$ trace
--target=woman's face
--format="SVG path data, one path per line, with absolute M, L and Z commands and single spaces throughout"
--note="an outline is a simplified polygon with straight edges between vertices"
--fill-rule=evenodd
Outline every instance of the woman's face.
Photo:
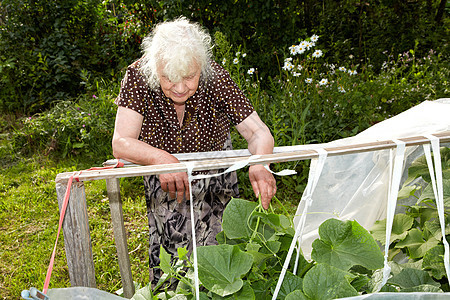
M 198 87 L 200 78 L 201 70 L 199 66 L 196 62 L 193 62 L 190 67 L 190 72 L 178 82 L 172 82 L 167 75 L 164 74 L 163 68 L 161 65 L 157 70 L 161 88 L 166 97 L 170 98 L 175 104 L 184 104 L 190 96 L 191 97 L 195 93 Z

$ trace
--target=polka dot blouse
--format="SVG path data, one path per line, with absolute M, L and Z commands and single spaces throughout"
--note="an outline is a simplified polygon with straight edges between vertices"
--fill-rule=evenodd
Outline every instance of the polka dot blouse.
M 212 63 L 214 79 L 205 84 L 200 84 L 194 95 L 187 99 L 185 106 L 185 112 L 182 127 L 178 121 L 176 111 L 171 99 L 167 98 L 161 89 L 151 91 L 139 69 L 139 60 L 129 66 L 121 84 L 121 88 L 115 103 L 119 106 L 126 107 L 140 113 L 144 117 L 139 139 L 155 147 L 171 153 L 178 153 L 212 151 L 221 151 L 230 130 L 230 122 L 234 125 L 238 124 L 251 114 L 254 110 L 250 102 L 232 80 L 228 72 L 215 62 Z

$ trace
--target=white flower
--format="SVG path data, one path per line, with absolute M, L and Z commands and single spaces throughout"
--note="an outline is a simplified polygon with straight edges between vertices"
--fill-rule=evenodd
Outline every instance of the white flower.
M 317 58 L 322 56 L 323 52 L 320 50 L 315 50 L 313 54 L 311 55 L 315 58 Z
M 295 55 L 297 52 L 297 45 L 293 45 L 289 47 L 289 50 L 291 55 Z
M 311 42 L 308 42 L 307 40 L 306 44 L 306 48 L 309 50 L 311 50 L 309 49 L 315 45 Z
M 312 78 L 307 78 L 306 80 L 305 78 L 305 83 L 309 84 L 312 83 L 313 79 L 312 81 Z
M 298 54 L 302 54 L 305 53 L 306 49 L 306 47 L 301 45 L 298 45 L 298 48 L 297 52 Z
M 354 57 L 351 53 L 349 56 L 350 59 L 353 59 Z
M 250 75 L 252 75 L 255 71 L 255 69 L 253 68 L 251 68 L 246 72 Z
M 233 64 L 238 64 L 239 63 L 239 59 L 237 58 L 236 57 L 233 61 Z
M 349 75 L 356 75 L 357 73 L 357 71 L 355 70 L 348 70 Z
M 310 39 L 311 39 L 312 42 L 317 42 L 319 38 L 319 36 L 314 34 L 315 35 L 312 35 Z
M 297 68 L 299 71 L 303 70 L 303 66 L 299 65 L 298 64 Z
M 248 55 L 245 53 L 243 53 L 242 56 L 244 58 Z
M 346 68 L 342 66 L 343 67 L 339 67 L 339 71 L 341 71 L 346 72 Z
M 240 57 L 238 56 L 242 53 L 240 52 L 236 52 L 236 57 Z
M 306 48 L 308 43 L 307 41 L 303 41 L 298 45 L 304 48 Z
M 326 78 L 322 79 L 319 83 L 319 85 L 327 85 L 328 83 L 328 79 L 324 79 Z
M 299 77 L 301 74 L 302 73 L 297 72 L 293 72 L 293 76 L 295 77 Z
M 289 57 L 285 59 L 285 62 L 289 62 L 293 60 L 293 58 L 291 57 Z
M 222 63 L 222 65 L 225 65 L 226 63 L 226 58 L 223 58 Z
M 345 93 L 346 92 L 344 88 L 342 86 L 338 86 L 338 91 L 342 93 Z
M 281 68 L 284 70 L 289 71 L 293 69 L 294 67 L 294 66 L 289 60 L 285 60 L 284 66 Z

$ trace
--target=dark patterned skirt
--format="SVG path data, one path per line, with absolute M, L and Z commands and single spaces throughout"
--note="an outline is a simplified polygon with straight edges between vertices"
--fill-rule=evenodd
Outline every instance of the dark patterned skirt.
M 157 176 L 153 175 L 149 176 L 144 176 L 144 184 L 150 233 L 149 242 L 149 252 L 150 280 L 154 285 L 160 278 L 159 270 L 153 268 L 159 265 L 159 259 L 160 245 L 162 245 L 167 252 L 173 256 L 177 254 L 177 248 L 182 247 L 186 247 L 190 253 L 192 250 L 192 237 L 190 207 L 190 201 L 185 201 L 178 203 L 175 199 L 171 200 L 169 194 L 163 191 Z M 236 171 L 222 175 L 194 181 L 192 185 L 193 206 L 195 221 L 196 242 L 197 246 L 218 244 L 215 238 L 222 229 L 221 225 L 223 212 L 226 205 L 232 197 L 237 197 L 239 193 Z M 212 170 L 207 174 L 215 174 L 223 172 L 223 170 Z

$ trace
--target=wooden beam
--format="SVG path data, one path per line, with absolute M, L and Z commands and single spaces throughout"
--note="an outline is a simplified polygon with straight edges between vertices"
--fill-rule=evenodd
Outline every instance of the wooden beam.
M 71 286 L 96 287 L 95 271 L 93 259 L 92 248 L 89 227 L 84 184 L 81 182 L 75 182 L 72 185 L 68 204 L 63 224 L 64 242 Z M 57 196 L 60 212 L 67 187 L 67 183 L 57 183 L 56 187 Z
M 132 279 L 131 266 L 128 252 L 127 241 L 127 234 L 124 225 L 123 213 L 120 192 L 120 179 L 116 178 L 106 179 L 106 184 L 110 207 L 115 243 L 117 251 L 120 271 L 124 296 L 126 298 L 132 298 L 135 292 L 134 284 Z
M 128 168 L 121 168 L 101 170 L 83 171 L 78 177 L 80 181 L 130 177 L 188 171 L 183 163 L 176 164 L 168 164 L 144 166 L 135 166 Z M 248 165 L 259 164 L 266 164 L 310 159 L 318 157 L 318 153 L 314 150 L 320 147 L 317 145 L 310 145 L 312 149 L 308 150 L 292 150 L 294 147 L 286 147 L 287 151 L 266 155 L 262 155 L 258 158 L 251 161 Z M 327 147 L 326 144 L 324 149 L 328 152 L 328 156 L 344 155 L 395 148 L 396 144 L 391 140 L 387 140 L 368 143 L 336 147 Z M 194 171 L 228 168 L 237 162 L 248 159 L 249 155 L 244 156 L 208 159 L 195 162 Z M 428 139 L 422 136 L 411 137 L 398 139 L 405 142 L 407 146 L 415 146 L 429 143 Z M 55 180 L 57 182 L 66 182 L 73 173 L 69 172 L 58 174 Z M 441 143 L 450 142 L 450 132 L 433 134 L 440 139 Z M 222 152 L 211 152 L 216 156 L 226 155 L 227 150 Z M 196 155 L 194 153 L 189 155 Z

